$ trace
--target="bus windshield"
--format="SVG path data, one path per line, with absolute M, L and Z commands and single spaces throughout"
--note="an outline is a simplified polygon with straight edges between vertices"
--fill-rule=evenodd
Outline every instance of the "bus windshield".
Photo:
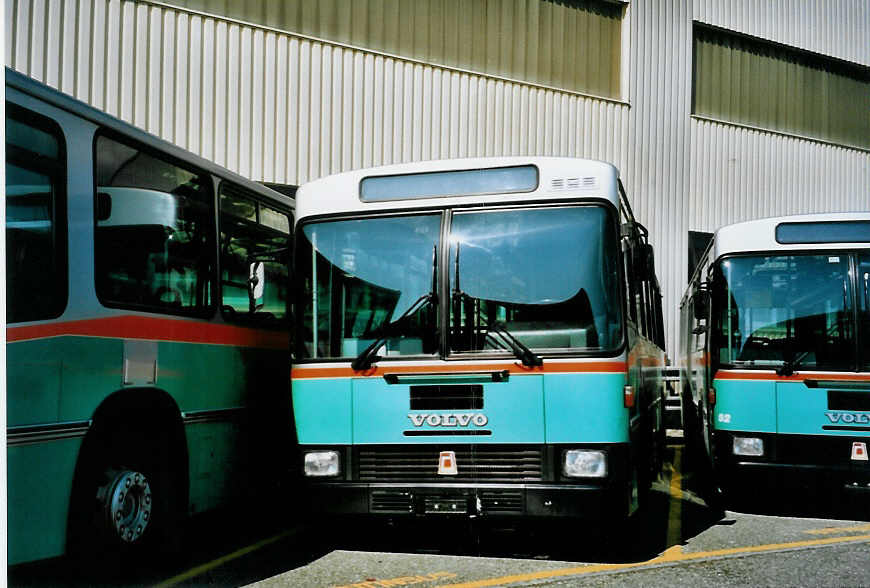
M 385 333 L 384 329 L 430 292 L 436 273 L 437 249 L 441 225 L 441 213 L 320 222 L 304 225 L 298 243 L 296 270 L 303 287 L 300 304 L 303 331 L 300 335 L 302 358 L 320 358 L 355 357 Z M 437 304 L 425 304 L 401 321 L 385 340 L 383 353 L 389 356 L 432 354 L 438 349 Z
M 853 370 L 856 362 L 856 329 L 853 312 L 854 307 L 848 254 L 834 253 L 735 257 L 721 261 L 713 287 L 714 307 L 714 327 L 713 346 L 720 362 L 737 366 L 757 366 L 778 367 L 788 363 L 806 369 Z
M 617 244 L 614 224 L 604 207 L 596 206 L 567 207 L 456 213 L 452 220 L 449 239 L 450 317 L 450 350 L 458 352 L 480 352 L 507 351 L 504 341 L 499 342 L 498 331 L 506 331 L 529 348 L 545 350 L 579 349 L 586 350 L 607 350 L 619 347 L 622 337 Z
M 302 328 L 299 353 L 301 358 L 355 358 L 377 341 L 381 357 L 438 354 L 442 337 L 439 318 L 444 311 L 449 315 L 448 342 L 450 353 L 509 354 L 517 349 L 504 339 L 513 337 L 524 347 L 542 350 L 606 351 L 618 348 L 622 342 L 621 298 L 619 284 L 618 243 L 615 222 L 603 206 L 588 206 L 455 212 L 450 223 L 448 273 L 449 299 L 438 300 L 442 213 L 413 214 L 308 223 L 301 228 L 297 251 L 296 274 L 303 288 L 298 302 Z

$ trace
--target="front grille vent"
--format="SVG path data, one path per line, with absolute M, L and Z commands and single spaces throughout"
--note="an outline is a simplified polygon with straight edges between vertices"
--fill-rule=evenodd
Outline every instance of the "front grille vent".
M 479 410 L 483 408 L 483 386 L 478 384 L 470 385 L 426 385 L 410 386 L 410 410 Z
M 410 493 L 405 491 L 380 491 L 376 490 L 371 492 L 370 501 L 370 508 L 371 512 L 386 513 L 411 513 L 413 510 L 412 497 Z
M 470 447 L 408 446 L 380 446 L 360 447 L 358 455 L 358 479 L 362 482 L 429 482 L 452 483 L 470 482 L 517 483 L 543 481 L 543 460 L 541 447 L 515 446 L 477 446 Z M 458 475 L 438 475 L 439 456 L 441 450 L 455 451 Z
M 520 514 L 524 512 L 524 496 L 522 490 L 495 490 L 485 489 L 479 491 L 478 495 L 480 499 L 483 512 L 491 514 L 508 513 L 518 513 Z

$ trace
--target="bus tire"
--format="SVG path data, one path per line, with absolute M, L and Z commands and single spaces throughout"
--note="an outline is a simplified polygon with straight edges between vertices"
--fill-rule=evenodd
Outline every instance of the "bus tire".
M 104 435 L 91 447 L 71 502 L 71 520 L 68 551 L 76 568 L 86 576 L 112 581 L 120 579 L 126 569 L 141 567 L 157 567 L 172 559 L 180 550 L 183 534 L 183 512 L 179 494 L 179 477 L 172 467 L 170 443 L 141 426 L 131 425 L 116 428 Z M 151 430 L 160 430 L 151 423 Z

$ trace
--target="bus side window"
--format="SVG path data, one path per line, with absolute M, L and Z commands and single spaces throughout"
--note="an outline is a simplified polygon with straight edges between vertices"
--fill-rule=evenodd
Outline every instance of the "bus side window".
M 96 181 L 96 208 L 95 252 L 97 295 L 106 306 L 141 309 L 176 314 L 208 314 L 211 306 L 211 285 L 215 263 L 213 251 L 213 194 L 208 176 L 191 171 L 144 150 L 100 134 L 96 140 L 95 159 Z
M 258 202 L 240 188 L 224 181 L 220 187 L 220 285 L 221 309 L 225 318 L 243 320 L 253 312 L 257 317 L 277 322 L 286 318 L 288 297 L 288 251 L 290 236 L 290 219 L 288 215 Z M 256 264 L 258 286 L 252 310 L 248 289 L 252 264 Z
M 6 257 L 7 321 L 14 322 L 54 318 L 61 314 L 67 302 L 65 191 L 66 166 L 65 161 L 65 146 L 61 129 L 54 121 L 13 104 L 6 103 Z

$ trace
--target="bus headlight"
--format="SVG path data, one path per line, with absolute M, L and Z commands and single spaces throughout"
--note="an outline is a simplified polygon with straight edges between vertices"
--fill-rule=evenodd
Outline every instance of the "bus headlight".
M 563 472 L 565 476 L 576 477 L 603 478 L 607 475 L 607 465 L 606 452 L 599 450 L 574 449 L 565 451 L 563 465 Z
M 763 439 L 752 437 L 733 437 L 733 454 L 741 456 L 764 456 L 764 448 Z
M 339 455 L 337 451 L 313 451 L 305 454 L 304 459 L 304 475 L 311 477 L 326 477 L 339 475 Z

